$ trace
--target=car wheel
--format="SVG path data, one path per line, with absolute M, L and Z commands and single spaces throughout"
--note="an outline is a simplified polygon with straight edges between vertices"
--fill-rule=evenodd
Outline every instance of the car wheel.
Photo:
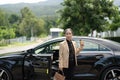
M 120 67 L 111 67 L 113 68 L 106 69 L 103 73 L 101 79 L 102 80 L 120 80 Z
M 0 67 L 0 80 L 12 80 L 12 78 L 8 70 L 4 68 Z

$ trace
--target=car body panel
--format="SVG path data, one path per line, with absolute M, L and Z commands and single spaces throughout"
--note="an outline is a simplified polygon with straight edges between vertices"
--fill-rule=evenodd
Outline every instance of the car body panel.
M 22 80 L 23 80 L 23 68 L 22 70 L 23 64 L 23 57 L 25 56 L 19 55 L 10 55 L 8 56 L 4 56 L 0 58 L 0 66 L 3 67 L 4 67 L 9 70 L 13 77 L 13 79 Z

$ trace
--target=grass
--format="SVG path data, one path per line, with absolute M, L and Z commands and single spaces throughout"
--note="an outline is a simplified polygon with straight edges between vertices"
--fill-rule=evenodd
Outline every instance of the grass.
M 42 37 L 39 37 L 39 39 L 35 41 L 30 42 L 32 41 L 23 42 L 25 43 L 17 42 L 11 44 L 7 44 L 5 43 L 0 45 L 0 49 L 9 48 L 13 48 L 19 46 L 24 46 L 31 45 L 36 43 L 40 43 L 41 41 L 45 41 L 47 37 L 45 36 L 47 35 L 42 35 Z
M 18 43 L 13 43 L 8 45 L 2 46 L 0 46 L 0 49 L 9 48 L 13 48 L 17 46 L 23 46 L 30 45 L 36 43 L 36 41 L 32 41 L 34 42 L 30 42 Z

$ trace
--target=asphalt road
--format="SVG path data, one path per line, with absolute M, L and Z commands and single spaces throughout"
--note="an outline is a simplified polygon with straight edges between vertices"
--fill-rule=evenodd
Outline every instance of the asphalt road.
M 38 45 L 42 43 L 44 40 L 39 40 L 35 42 L 35 43 L 23 46 L 16 46 L 10 47 L 0 48 L 0 54 L 2 54 L 12 52 L 22 51 L 27 50 L 33 48 Z

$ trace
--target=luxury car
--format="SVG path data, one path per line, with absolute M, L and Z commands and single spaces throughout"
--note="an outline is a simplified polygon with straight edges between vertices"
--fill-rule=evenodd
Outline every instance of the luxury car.
M 66 37 L 58 37 L 60 38 L 55 38 L 44 42 L 36 47 L 25 51 L 17 52 L 11 54 L 11 53 L 3 55 L 0 56 L 0 80 L 52 80 L 55 73 L 58 69 L 58 65 L 59 61 L 58 59 L 59 55 L 59 43 L 66 39 L 64 38 Z M 91 80 L 89 79 L 98 80 L 120 80 L 120 43 L 114 42 L 109 40 L 98 38 L 88 37 L 84 37 L 74 36 L 73 39 L 77 44 L 77 47 L 79 47 L 80 40 L 83 40 L 84 42 L 84 48 L 77 56 L 78 64 L 79 65 L 75 67 L 74 74 L 74 80 L 81 80 L 79 79 L 86 80 Z

